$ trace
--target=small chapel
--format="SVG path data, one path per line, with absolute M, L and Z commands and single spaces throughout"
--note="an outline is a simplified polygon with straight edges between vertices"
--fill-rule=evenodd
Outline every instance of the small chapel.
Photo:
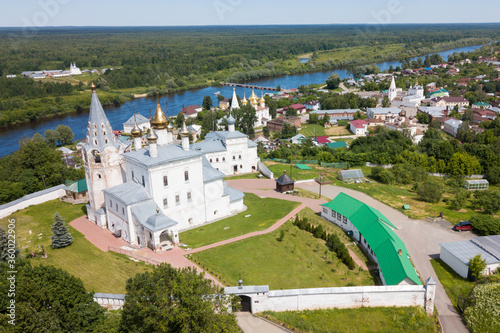
M 179 232 L 231 216 L 245 209 L 243 202 L 244 193 L 227 186 L 223 179 L 226 173 L 213 167 L 205 155 L 208 151 L 189 146 L 189 131 L 184 123 L 179 133 L 181 137 L 181 144 L 174 143 L 173 134 L 173 127 L 158 102 L 147 137 L 148 146 L 142 146 L 141 136 L 144 134 L 135 121 L 131 133 L 134 139 L 132 145 L 117 140 L 100 102 L 94 85 L 92 83 L 92 97 L 86 139 L 82 149 L 89 199 L 87 207 L 88 219 L 102 228 L 106 228 L 132 245 L 140 247 L 148 247 L 156 251 L 165 251 L 179 244 Z M 227 146 L 227 142 L 236 139 L 235 150 L 226 155 L 228 165 L 234 168 L 241 165 L 256 166 L 258 159 L 256 155 L 256 147 L 249 147 L 250 141 L 246 135 L 234 130 L 234 122 L 229 127 L 229 131 L 215 132 L 207 140 L 222 142 Z

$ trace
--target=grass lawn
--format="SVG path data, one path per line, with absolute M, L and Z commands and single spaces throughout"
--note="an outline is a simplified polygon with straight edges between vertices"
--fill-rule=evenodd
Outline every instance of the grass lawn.
M 74 240 L 72 245 L 61 249 L 52 249 L 50 237 L 54 213 L 58 212 L 65 220 L 67 224 L 71 221 L 83 215 L 82 205 L 74 205 L 54 200 L 19 211 L 6 218 L 0 220 L 0 226 L 5 227 L 10 219 L 16 219 L 16 235 L 17 245 L 21 250 L 23 256 L 32 252 L 37 252 L 43 244 L 48 256 L 46 259 L 36 258 L 31 260 L 32 264 L 52 265 L 62 269 L 82 280 L 87 290 L 96 292 L 125 293 L 125 281 L 137 273 L 149 270 L 153 267 L 132 261 L 125 256 L 111 252 L 102 252 L 88 241 L 80 232 L 69 226 L 70 232 Z
M 368 332 L 410 332 L 414 333 L 433 332 L 437 332 L 437 328 L 433 317 L 429 317 L 421 307 L 378 307 L 376 308 L 338 309 L 274 312 L 267 311 L 262 313 L 261 316 L 272 321 L 280 324 L 285 323 L 288 329 L 294 328 L 300 332 L 328 333 L 333 332 L 355 332 L 359 333 Z
M 290 220 L 280 228 L 272 233 L 247 239 L 191 255 L 191 259 L 205 267 L 210 273 L 218 277 L 224 285 L 236 285 L 240 275 L 246 285 L 269 285 L 270 289 L 281 289 L 328 287 L 354 285 L 375 285 L 374 280 L 370 273 L 357 268 L 351 271 L 329 251 L 323 240 L 315 238 L 309 233 L 293 226 Z M 285 233 L 282 242 L 278 241 L 282 229 Z
M 301 170 L 296 168 L 294 164 L 290 164 L 278 163 L 270 161 L 266 161 L 265 164 L 274 174 L 274 177 L 277 178 L 282 175 L 284 170 L 287 170 L 287 175 L 291 177 L 294 181 L 301 180 L 306 180 L 313 179 L 318 177 L 320 172 L 324 176 L 331 180 L 333 180 L 337 175 L 338 169 L 330 168 L 312 164 L 307 164 L 312 170 Z
M 327 233 L 331 234 L 336 233 L 339 237 L 342 242 L 351 250 L 355 253 L 357 257 L 365 263 L 368 267 L 371 266 L 375 267 L 377 265 L 356 245 L 350 237 L 346 235 L 344 231 L 340 228 L 332 223 L 327 221 L 319 215 L 309 208 L 305 208 L 298 213 L 301 218 L 308 218 L 309 222 L 315 225 L 322 225 Z
M 271 198 L 262 198 L 250 193 L 245 193 L 244 203 L 248 209 L 234 216 L 210 224 L 186 231 L 180 234 L 180 242 L 186 244 L 191 248 L 196 248 L 256 231 L 264 230 L 270 227 L 296 207 L 301 203 Z M 248 215 L 252 216 L 246 217 Z
M 390 185 L 378 183 L 374 181 L 369 183 L 349 184 L 343 182 L 335 179 L 332 185 L 340 186 L 360 191 L 371 196 L 376 199 L 400 211 L 413 219 L 424 219 L 428 217 L 437 217 L 442 211 L 445 219 L 453 223 L 470 219 L 471 216 L 477 214 L 469 200 L 460 211 L 451 209 L 447 203 L 442 200 L 437 203 L 430 203 L 419 200 L 416 193 L 412 191 L 413 185 Z M 371 175 L 371 168 L 361 167 L 365 176 Z M 446 187 L 445 180 L 438 177 L 431 177 L 436 181 L 442 183 L 443 187 Z M 410 210 L 403 210 L 402 207 L 405 203 L 410 205 Z M 443 199 L 448 195 L 445 193 Z
M 433 268 L 436 273 L 439 280 L 442 284 L 448 296 L 455 307 L 457 306 L 458 295 L 468 296 L 471 290 L 474 285 L 474 283 L 467 280 L 463 278 L 455 272 L 445 263 L 440 259 L 432 259 L 431 262 Z
M 324 127 L 318 124 L 302 124 L 301 126 L 301 130 L 298 132 L 300 133 L 307 137 L 312 138 L 316 136 L 326 136 L 327 134 Z

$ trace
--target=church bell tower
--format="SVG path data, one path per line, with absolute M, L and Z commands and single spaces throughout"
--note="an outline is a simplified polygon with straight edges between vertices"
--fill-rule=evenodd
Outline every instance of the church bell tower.
M 116 139 L 110 124 L 105 114 L 96 92 L 95 86 L 92 82 L 92 95 L 89 119 L 87 129 L 86 141 L 82 149 L 82 155 L 84 162 L 85 173 L 88 190 L 89 200 L 87 207 L 87 213 L 89 220 L 103 228 L 107 228 L 104 195 L 103 190 L 123 183 L 122 161 L 120 154 L 120 146 Z

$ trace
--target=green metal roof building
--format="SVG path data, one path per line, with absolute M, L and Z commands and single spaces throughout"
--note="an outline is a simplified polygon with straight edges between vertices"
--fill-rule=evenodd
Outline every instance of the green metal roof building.
M 354 198 L 342 192 L 330 202 L 323 205 L 321 216 L 345 230 L 353 232 L 353 236 L 379 266 L 380 274 L 382 281 L 385 285 L 395 285 L 404 284 L 421 285 L 420 280 L 410 260 L 408 252 L 405 245 L 398 236 L 394 233 L 393 229 L 397 229 L 388 219 L 377 210 Z
M 347 146 L 345 142 L 343 141 L 340 141 L 336 142 L 330 142 L 326 144 L 328 147 L 336 149 L 339 148 L 347 148 Z

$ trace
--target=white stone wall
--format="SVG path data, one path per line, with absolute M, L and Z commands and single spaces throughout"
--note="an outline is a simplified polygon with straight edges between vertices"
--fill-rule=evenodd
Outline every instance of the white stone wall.
M 413 306 L 426 306 L 426 286 L 420 286 L 400 285 L 398 286 L 375 286 L 303 289 L 279 290 L 269 291 L 269 293 L 252 294 L 246 295 L 252 298 L 252 312 L 275 311 L 279 312 L 284 311 L 296 311 L 335 308 L 381 307 L 387 307 L 396 306 L 400 307 Z M 428 290 L 433 291 L 432 285 Z
M 48 189 L 47 193 L 41 193 L 37 195 L 39 192 L 33 193 L 22 198 L 16 200 L 10 203 L 0 206 L 0 218 L 3 218 L 19 210 L 30 206 L 35 205 L 41 204 L 48 201 L 57 199 L 62 197 L 66 194 L 64 185 L 59 185 Z M 40 192 L 45 192 L 45 190 Z
M 94 296 L 94 301 L 96 302 L 102 307 L 106 309 L 118 310 L 123 308 L 125 301 L 125 295 L 115 294 L 109 294 L 95 293 Z

